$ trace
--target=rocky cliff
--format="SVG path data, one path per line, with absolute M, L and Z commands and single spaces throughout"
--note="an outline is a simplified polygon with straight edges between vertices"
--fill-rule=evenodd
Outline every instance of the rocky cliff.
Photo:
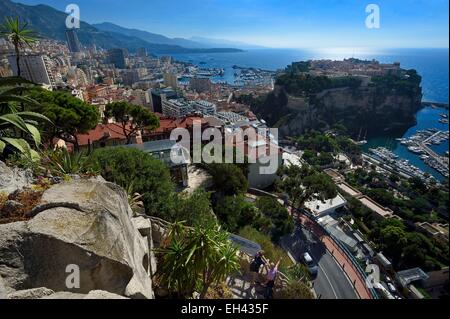
M 277 85 L 274 91 L 269 94 L 262 103 L 255 103 L 252 108 L 259 117 L 265 119 L 269 125 L 280 129 L 280 136 L 288 136 L 301 135 L 306 129 L 326 130 L 338 123 L 345 125 L 353 137 L 357 137 L 361 133 L 368 136 L 383 134 L 403 132 L 416 123 L 416 113 L 421 108 L 422 90 L 419 83 L 404 83 L 392 85 L 384 83 L 366 83 L 357 87 L 343 87 L 324 90 L 314 94 L 298 95 L 288 92 L 285 85 Z
M 82 179 L 55 185 L 43 193 L 40 203 L 28 214 L 28 220 L 0 225 L 0 283 L 9 298 L 74 298 L 78 299 L 129 298 L 154 298 L 151 276 L 156 271 L 156 262 L 151 250 L 153 246 L 152 235 L 152 226 L 149 219 L 135 216 L 128 203 L 127 195 L 123 189 L 100 178 L 86 180 Z M 23 185 L 23 179 L 11 175 L 12 170 L 6 170 L 4 164 L 0 169 L 1 179 L 13 178 L 20 181 L 17 185 L 19 190 Z M 0 193 L 8 193 L 15 190 L 0 187 Z
M 385 133 L 401 132 L 416 124 L 416 119 L 415 115 L 421 104 L 421 94 L 410 96 L 400 95 L 393 92 L 379 96 L 375 89 L 363 89 L 355 90 L 344 88 L 327 91 L 321 94 L 311 103 L 299 98 L 289 96 L 286 107 L 289 111 L 285 121 L 281 120 L 278 124 L 282 135 L 294 135 L 303 133 L 307 129 L 325 129 L 337 123 L 344 124 L 352 135 L 356 136 L 361 132 L 370 136 Z

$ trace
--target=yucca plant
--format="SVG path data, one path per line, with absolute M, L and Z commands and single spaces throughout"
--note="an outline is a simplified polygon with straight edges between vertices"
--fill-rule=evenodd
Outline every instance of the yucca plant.
M 240 266 L 237 254 L 238 250 L 229 239 L 229 234 L 221 230 L 220 226 L 214 223 L 209 223 L 202 225 L 198 225 L 192 228 L 185 227 L 183 223 L 176 223 L 171 227 L 166 243 L 157 252 L 161 257 L 161 264 L 156 275 L 159 280 L 163 284 L 171 291 L 183 297 L 191 297 L 195 291 L 199 292 L 200 298 L 203 299 L 206 295 L 211 285 L 223 282 L 227 276 L 234 272 L 239 271 Z

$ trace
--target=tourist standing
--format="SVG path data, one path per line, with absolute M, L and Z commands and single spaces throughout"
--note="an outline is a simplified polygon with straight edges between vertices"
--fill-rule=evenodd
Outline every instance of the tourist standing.
M 265 298 L 268 299 L 273 299 L 273 290 L 275 285 L 275 281 L 277 277 L 278 273 L 278 269 L 282 259 L 280 259 L 276 264 L 272 263 L 270 264 L 270 268 L 267 275 L 266 290 Z

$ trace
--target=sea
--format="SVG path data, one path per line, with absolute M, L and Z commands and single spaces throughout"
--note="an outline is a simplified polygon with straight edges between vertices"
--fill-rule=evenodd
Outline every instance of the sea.
M 356 58 L 370 60 L 375 59 L 383 63 L 400 62 L 403 69 L 416 69 L 422 77 L 423 101 L 430 102 L 448 103 L 449 83 L 449 48 L 423 49 L 391 49 L 345 48 L 326 48 L 322 49 L 255 49 L 232 53 L 174 54 L 173 58 L 179 61 L 188 62 L 203 68 L 221 68 L 225 70 L 224 76 L 213 77 L 213 81 L 234 84 L 234 71 L 233 66 L 257 68 L 274 71 L 284 68 L 293 62 L 314 59 L 324 59 L 341 60 L 345 58 Z M 402 158 L 409 160 L 412 164 L 442 181 L 444 177 L 438 172 L 425 164 L 418 156 L 410 152 L 396 140 L 396 138 L 409 137 L 419 130 L 434 128 L 448 132 L 448 124 L 439 123 L 440 114 L 448 114 L 448 109 L 427 107 L 417 111 L 417 125 L 411 128 L 402 136 L 390 136 L 382 135 L 371 138 L 364 147 L 365 151 L 371 148 L 382 146 L 390 149 Z M 431 147 L 439 154 L 443 154 L 449 150 L 448 140 L 445 144 Z

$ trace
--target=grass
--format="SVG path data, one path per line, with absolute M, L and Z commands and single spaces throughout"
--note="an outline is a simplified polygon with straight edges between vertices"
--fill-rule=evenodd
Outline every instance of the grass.
M 284 272 L 290 267 L 294 265 L 291 260 L 287 254 L 283 249 L 272 242 L 270 237 L 249 226 L 247 226 L 240 230 L 239 235 L 247 239 L 255 242 L 259 244 L 262 248 L 265 253 L 265 257 L 276 263 L 281 257 L 280 271 Z

